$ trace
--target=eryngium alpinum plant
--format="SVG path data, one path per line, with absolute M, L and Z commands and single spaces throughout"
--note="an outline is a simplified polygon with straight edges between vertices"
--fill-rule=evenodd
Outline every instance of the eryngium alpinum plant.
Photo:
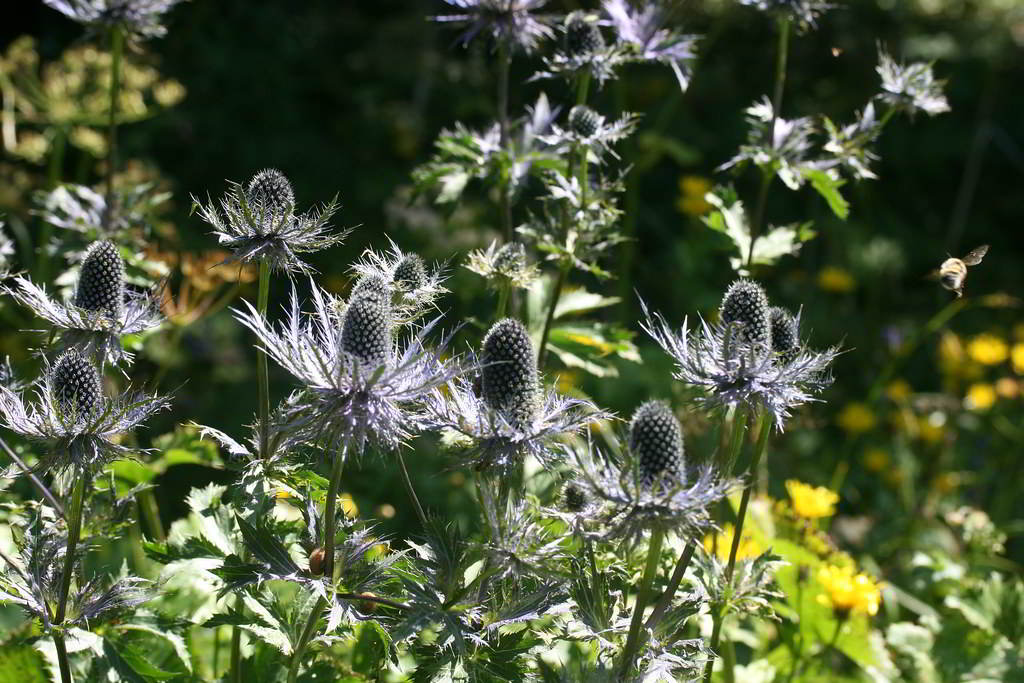
M 0 385 L 0 425 L 42 446 L 38 470 L 61 470 L 73 466 L 81 470 L 95 470 L 114 459 L 128 455 L 132 449 L 114 440 L 117 435 L 133 430 L 153 414 L 168 407 L 170 402 L 164 397 L 133 393 L 126 393 L 113 399 L 103 396 L 100 377 L 94 364 L 74 349 L 62 353 L 44 375 L 33 402 L 26 402 L 24 396 Z
M 15 299 L 53 326 L 59 347 L 63 349 L 78 348 L 98 362 L 116 364 L 131 362 L 133 355 L 124 350 L 120 338 L 125 335 L 137 334 L 151 330 L 162 323 L 163 317 L 159 309 L 160 285 L 146 292 L 128 291 L 125 285 L 125 271 L 123 259 L 114 243 L 104 240 L 94 242 L 86 252 L 81 264 L 73 299 L 69 302 L 56 301 L 41 287 L 33 283 L 29 278 L 21 276 L 15 278 L 15 287 L 8 290 Z

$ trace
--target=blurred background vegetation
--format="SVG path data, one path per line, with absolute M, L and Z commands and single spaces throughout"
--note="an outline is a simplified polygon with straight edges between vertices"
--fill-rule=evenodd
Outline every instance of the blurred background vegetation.
M 913 551 L 906 538 L 927 537 L 940 545 L 955 543 L 944 515 L 964 503 L 985 509 L 1009 535 L 1004 569 L 1024 560 L 1022 476 L 1024 351 L 1020 269 L 1024 138 L 1024 13 L 1018 0 L 859 0 L 837 3 L 816 29 L 792 40 L 784 116 L 820 113 L 843 121 L 876 91 L 878 43 L 903 60 L 927 60 L 946 83 L 951 113 L 892 121 L 878 144 L 877 180 L 846 187 L 855 210 L 841 222 L 814 193 L 773 193 L 767 212 L 778 222 L 814 220 L 818 236 L 763 279 L 773 301 L 802 312 L 815 345 L 844 345 L 826 402 L 805 408 L 773 446 L 770 493 L 781 497 L 787 476 L 822 485 L 842 483 L 840 513 L 833 529 L 843 544 L 876 558 L 880 574 L 896 579 Z M 348 267 L 366 246 L 386 247 L 385 235 L 428 259 L 451 260 L 450 294 L 441 305 L 453 321 L 489 321 L 496 300 L 462 264 L 465 253 L 499 236 L 495 197 L 470 193 L 454 212 L 413 195 L 410 172 L 430 156 L 435 135 L 458 121 L 480 128 L 493 119 L 494 62 L 483 41 L 461 48 L 453 31 L 426 20 L 442 3 L 191 1 L 170 12 L 167 36 L 129 54 L 120 154 L 125 178 L 153 183 L 171 196 L 152 211 L 157 228 L 148 256 L 169 265 L 179 307 L 171 325 L 141 342 L 131 381 L 175 389 L 175 409 L 148 430 L 148 441 L 191 419 L 241 437 L 254 409 L 255 365 L 251 341 L 223 305 L 236 296 L 255 298 L 253 274 L 215 265 L 215 241 L 191 208 L 191 198 L 222 195 L 228 180 L 245 181 L 264 166 L 279 167 L 293 182 L 300 208 L 327 201 L 337 192 L 343 205 L 335 223 L 356 228 L 344 246 L 313 257 L 322 286 L 343 292 L 351 276 Z M 674 323 L 698 312 L 710 315 L 733 274 L 728 267 L 729 241 L 701 224 L 705 192 L 725 177 L 715 171 L 746 137 L 743 109 L 770 90 L 774 53 L 771 24 L 764 15 L 726 0 L 683 0 L 675 13 L 685 31 L 704 35 L 692 85 L 681 95 L 670 70 L 637 66 L 591 101 L 601 113 L 643 112 L 640 129 L 621 154 L 633 168 L 627 179 L 625 228 L 634 238 L 613 259 L 617 278 L 600 291 L 621 294 L 622 302 L 599 313 L 638 332 L 636 292 Z M 34 192 L 61 181 L 99 185 L 104 164 L 103 115 L 91 122 L 89 111 L 105 112 L 102 60 L 77 26 L 38 2 L 20 1 L 0 26 L 4 105 L 0 206 L 23 263 L 35 262 L 27 238 L 44 228 L 32 212 Z M 619 377 L 600 378 L 551 367 L 549 377 L 592 396 L 604 407 L 627 416 L 642 399 L 675 395 L 668 359 L 639 333 L 641 364 L 615 359 Z M 388 460 L 369 458 L 346 473 L 345 488 L 360 511 L 384 519 L 384 531 L 405 535 L 416 520 Z M 470 519 L 465 480 L 429 439 L 418 439 L 411 462 L 425 506 Z M 184 498 L 191 486 L 232 479 L 230 471 L 195 463 L 167 467 L 155 481 L 164 526 L 185 513 Z M 948 254 L 959 255 L 984 242 L 993 245 L 983 265 L 972 269 L 962 305 L 927 276 Z M 42 340 L 26 310 L 4 306 L 0 350 L 23 367 Z M 557 81 L 525 83 L 538 63 L 518 58 L 512 66 L 512 111 L 519 111 L 543 89 L 556 105 L 572 100 Z M 33 72 L 40 101 L 34 116 L 15 113 L 12 99 Z M 673 401 L 694 435 L 687 449 L 699 458 L 702 424 L 680 395 Z M 292 389 L 288 376 L 271 365 L 272 401 Z M 271 300 L 281 303 L 287 290 L 277 282 Z M 578 2 L 551 2 L 553 9 L 574 10 Z M 66 267 L 56 254 L 51 275 Z

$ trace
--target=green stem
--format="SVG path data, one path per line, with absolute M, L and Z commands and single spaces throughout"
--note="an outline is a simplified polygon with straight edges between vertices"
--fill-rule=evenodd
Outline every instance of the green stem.
M 678 559 L 666 590 L 652 612 L 645 624 L 646 629 L 653 629 L 661 620 L 671 605 L 674 595 L 678 589 L 696 549 L 697 541 L 690 541 L 684 548 Z
M 138 494 L 138 500 L 142 509 L 145 510 L 145 515 L 150 535 L 157 541 L 163 542 L 166 538 L 159 511 L 159 508 L 152 489 L 146 489 Z
M 773 111 L 769 131 L 770 141 L 773 145 L 776 125 L 782 105 L 786 74 L 790 28 L 790 18 L 783 16 L 778 21 L 777 49 L 772 104 Z M 753 252 L 755 243 L 762 227 L 769 185 L 775 174 L 770 170 L 765 170 L 755 212 L 754 220 L 751 225 L 751 237 L 746 261 L 748 269 L 752 267 Z
M 500 286 L 496 320 L 500 320 L 505 317 L 508 309 L 508 303 L 511 290 L 511 280 L 507 277 L 502 276 Z
M 544 363 L 546 359 L 547 343 L 550 333 L 556 308 L 566 281 L 570 265 L 567 260 L 560 266 L 556 283 L 551 295 L 538 351 L 538 371 L 543 371 Z
M 0 447 L 6 454 L 21 470 L 29 479 L 43 497 L 54 509 L 61 517 L 65 517 L 64 508 L 54 495 L 31 469 L 20 458 L 8 445 L 1 437 L 0 440 Z
M 56 650 L 61 678 L 61 683 L 72 683 L 69 659 L 63 634 L 54 630 L 52 637 Z
M 315 634 L 318 623 L 323 610 L 327 606 L 327 601 L 321 596 L 315 604 L 311 613 L 296 645 L 289 668 L 287 679 L 287 683 L 295 683 L 296 681 L 303 654 L 309 643 Z
M 646 605 L 650 598 L 652 582 L 656 573 L 662 545 L 664 538 L 664 532 L 658 529 L 652 531 L 645 568 L 638 590 L 634 609 L 619 671 L 619 680 L 628 680 L 639 645 L 641 627 L 643 623 L 643 615 Z
M 80 538 L 85 486 L 87 476 L 84 471 L 76 469 L 74 474 L 75 480 L 72 491 L 69 509 L 70 516 L 67 521 L 68 531 L 68 537 L 57 607 L 53 623 L 58 626 L 64 621 L 74 565 L 75 551 Z
M 257 365 L 259 413 L 259 445 L 260 457 L 266 462 L 270 456 L 269 447 L 270 408 L 268 363 L 265 351 L 259 347 Z M 260 316 L 265 316 L 268 307 L 270 268 L 268 259 L 261 259 L 259 270 L 259 285 L 257 307 Z
M 107 212 L 105 217 L 106 227 L 110 225 L 113 215 L 114 208 L 113 204 L 114 198 L 114 177 L 117 166 L 117 122 L 116 118 L 120 84 L 120 68 L 124 37 L 121 28 L 116 26 L 110 30 L 111 48 L 111 70 L 110 103 L 108 126 L 108 152 L 106 186 Z
M 723 646 L 722 658 L 724 667 L 723 674 L 723 679 L 724 683 L 735 683 L 735 664 L 736 660 L 735 649 L 732 641 L 727 641 Z
M 758 433 L 758 439 L 750 462 L 747 469 L 748 480 L 744 488 L 738 513 L 725 574 L 726 590 L 730 590 L 747 509 L 753 488 L 755 484 L 752 475 L 757 469 L 759 463 L 766 451 L 772 425 L 771 413 L 763 410 L 759 418 Z M 714 617 L 714 624 L 710 647 L 713 653 L 706 666 L 704 676 L 705 683 L 710 683 L 715 659 L 714 653 L 718 648 L 723 623 L 726 615 L 723 606 Z
M 398 456 L 403 482 L 405 485 L 409 496 L 413 503 L 416 512 L 422 526 L 426 529 L 427 523 L 427 519 L 423 508 L 416 493 L 410 478 L 404 458 L 399 450 Z

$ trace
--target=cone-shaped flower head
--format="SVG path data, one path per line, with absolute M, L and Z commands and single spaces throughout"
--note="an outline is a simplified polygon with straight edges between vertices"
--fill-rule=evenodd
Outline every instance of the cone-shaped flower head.
M 345 312 L 342 324 L 341 341 L 341 349 L 359 359 L 368 366 L 378 366 L 386 363 L 391 358 L 392 344 L 392 318 L 389 300 L 383 299 L 371 292 L 354 297 Z
M 482 365 L 481 380 L 482 395 L 485 403 L 511 424 L 518 427 L 527 423 L 533 418 L 537 408 L 538 374 L 534 350 L 528 333 L 520 321 L 509 317 L 494 324 L 483 340 L 481 358 Z
M 773 306 L 770 310 L 772 350 L 779 355 L 783 363 L 788 362 L 795 358 L 800 349 L 799 334 L 797 322 L 793 315 L 783 308 Z
M 574 57 L 587 56 L 599 52 L 605 48 L 605 41 L 595 21 L 588 20 L 582 12 L 573 12 L 566 18 L 564 40 L 564 52 L 568 55 Z
M 124 278 L 125 272 L 124 264 L 116 246 L 112 243 L 106 240 L 94 242 L 88 249 L 82 263 L 74 300 L 76 306 L 85 310 L 108 313 L 115 318 L 120 318 L 124 308 L 125 292 Z
M 50 370 L 50 385 L 53 399 L 64 413 L 76 417 L 90 416 L 99 406 L 101 395 L 101 384 L 99 374 L 91 362 L 72 349 L 61 355 Z
M 295 198 L 293 189 L 290 183 L 283 173 L 276 169 L 268 168 L 257 173 L 251 180 L 246 191 L 246 199 L 251 208 L 256 211 L 260 210 L 279 215 L 290 213 L 295 205 Z
M 771 321 L 767 296 L 760 285 L 750 280 L 741 279 L 733 282 L 728 289 L 721 303 L 720 316 L 723 324 L 736 326 L 739 340 L 754 344 L 759 344 L 767 347 L 771 347 Z
M 501 247 L 496 254 L 493 262 L 495 270 L 505 275 L 510 277 L 526 268 L 526 259 L 525 248 L 523 244 L 519 242 L 509 242 Z
M 592 109 L 584 105 L 576 105 L 570 111 L 568 117 L 568 124 L 571 131 L 582 138 L 588 138 L 596 134 L 601 125 L 601 117 Z
M 562 491 L 562 506 L 566 512 L 580 512 L 586 508 L 588 500 L 586 491 L 576 482 L 570 481 L 564 487 Z
M 423 287 L 428 283 L 428 275 L 426 265 L 423 259 L 418 255 L 414 253 L 410 253 L 405 255 L 403 259 L 396 266 L 393 279 L 395 284 L 403 290 L 408 291 L 414 291 Z
M 386 303 L 391 301 L 391 285 L 382 275 L 364 275 L 358 279 L 352 289 L 349 300 L 354 301 L 361 298 L 370 298 L 381 302 Z
M 630 423 L 629 434 L 629 448 L 636 461 L 641 481 L 646 485 L 650 485 L 669 477 L 673 485 L 682 484 L 684 443 L 681 425 L 668 405 L 661 401 L 648 401 L 637 409 Z

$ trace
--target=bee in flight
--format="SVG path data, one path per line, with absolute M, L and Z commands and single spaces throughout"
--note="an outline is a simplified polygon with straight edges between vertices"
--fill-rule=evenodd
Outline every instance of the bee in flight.
M 968 266 L 975 266 L 981 263 L 983 258 L 989 249 L 989 245 L 982 245 L 972 250 L 961 259 L 952 257 L 945 260 L 936 272 L 941 284 L 945 289 L 956 292 L 958 299 L 963 293 L 963 288 L 967 275 Z

